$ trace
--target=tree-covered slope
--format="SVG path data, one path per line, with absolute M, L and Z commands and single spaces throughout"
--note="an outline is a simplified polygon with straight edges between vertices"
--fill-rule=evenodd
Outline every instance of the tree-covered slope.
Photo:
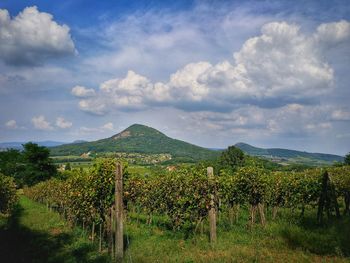
M 70 155 L 79 155 L 90 152 L 94 153 L 113 152 L 133 152 L 155 154 L 166 153 L 170 154 L 177 159 L 183 159 L 184 161 L 208 159 L 214 158 L 220 154 L 220 152 L 207 149 L 179 140 L 171 138 L 157 130 L 150 127 L 138 124 L 134 124 L 120 133 L 117 134 L 109 138 L 91 142 L 85 142 L 77 144 L 68 144 L 51 148 L 51 155 L 55 156 Z
M 326 163 L 330 164 L 334 162 L 343 162 L 343 157 L 338 155 L 319 153 L 312 153 L 300 151 L 286 149 L 276 148 L 269 148 L 267 149 L 255 147 L 248 144 L 242 143 L 237 143 L 235 146 L 239 148 L 247 154 L 255 156 L 264 157 L 270 159 L 283 159 L 288 162 L 300 163 L 311 164 L 319 164 Z

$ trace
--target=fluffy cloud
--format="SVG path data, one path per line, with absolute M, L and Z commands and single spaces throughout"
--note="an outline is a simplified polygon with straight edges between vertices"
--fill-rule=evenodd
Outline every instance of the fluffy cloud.
M 152 97 L 153 87 L 152 83 L 146 78 L 131 71 L 129 71 L 124 79 L 112 79 L 102 83 L 99 88 L 98 94 L 93 95 L 80 101 L 79 104 L 80 109 L 89 112 L 97 114 L 105 114 L 111 107 L 125 110 L 132 109 L 140 109 L 144 108 L 144 101 L 148 98 Z M 77 95 L 77 87 L 73 87 L 72 92 L 78 97 L 82 97 Z M 88 90 L 83 88 L 84 93 Z
M 171 75 L 168 82 L 158 82 L 154 84 L 147 78 L 130 70 L 124 79 L 111 79 L 101 84 L 96 94 L 90 90 L 91 96 L 80 101 L 79 106 L 82 110 L 98 114 L 104 114 L 110 110 L 138 110 L 150 106 L 160 105 L 171 106 L 189 111 L 208 110 L 222 112 L 228 112 L 243 105 L 255 105 L 262 108 L 281 107 L 291 104 L 311 104 L 317 101 L 319 97 L 330 92 L 333 88 L 334 76 L 333 68 L 328 64 L 322 53 L 325 49 L 329 48 L 329 44 L 349 42 L 349 32 L 350 23 L 346 21 L 324 24 L 318 27 L 315 33 L 307 35 L 300 32 L 299 26 L 282 22 L 272 22 L 263 26 L 260 35 L 249 39 L 244 43 L 240 50 L 233 55 L 234 63 L 227 61 L 220 62 L 215 65 L 205 61 L 188 64 Z
M 46 58 L 60 57 L 73 54 L 76 52 L 74 44 L 69 33 L 70 29 L 67 25 L 60 25 L 55 22 L 51 14 L 43 12 L 39 12 L 36 6 L 31 7 L 27 7 L 15 17 L 11 18 L 9 12 L 5 9 L 0 9 L 0 58 L 4 60 L 6 63 L 14 65 L 21 65 L 26 64 L 33 65 L 43 62 Z
M 73 123 L 72 125 L 72 122 L 67 121 L 62 117 L 58 117 L 56 120 L 56 126 L 62 129 L 66 129 L 72 127 Z
M 17 122 L 14 120 L 10 120 L 5 123 L 6 128 L 13 129 L 17 129 L 18 127 Z
M 113 123 L 109 122 L 107 123 L 101 127 L 103 130 L 113 130 L 114 128 L 114 127 Z
M 95 91 L 93 89 L 89 89 L 82 86 L 75 86 L 72 90 L 71 92 L 74 96 L 83 98 L 86 97 L 90 97 L 95 95 Z
M 35 128 L 39 130 L 53 130 L 53 128 L 50 122 L 46 121 L 45 117 L 42 115 L 38 116 L 33 117 L 31 121 Z
M 84 127 L 80 127 L 78 134 L 80 135 L 84 135 L 98 133 L 103 133 L 114 130 L 114 126 L 113 123 L 109 122 L 99 127 L 93 127 L 95 128 L 88 127 L 82 126 Z
M 331 115 L 332 120 L 339 121 L 350 121 L 350 113 L 349 111 L 339 110 L 334 110 Z
M 342 20 L 338 22 L 328 23 L 324 23 L 319 26 L 318 27 L 316 32 L 314 36 L 315 37 L 315 41 L 320 42 L 327 46 L 337 45 L 340 43 L 344 42 L 349 41 L 350 35 L 350 23 L 344 20 Z

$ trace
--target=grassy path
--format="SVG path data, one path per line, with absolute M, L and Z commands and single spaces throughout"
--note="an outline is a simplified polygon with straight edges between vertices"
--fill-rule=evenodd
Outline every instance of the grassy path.
M 0 262 L 5 263 L 19 263 L 23 262 L 27 263 L 34 262 L 73 262 L 108 262 L 106 256 L 100 255 L 97 251 L 96 247 L 87 240 L 82 232 L 78 229 L 73 230 L 69 228 L 57 213 L 48 211 L 45 206 L 34 202 L 23 196 L 21 196 L 19 204 L 13 214 L 10 218 L 0 218 Z

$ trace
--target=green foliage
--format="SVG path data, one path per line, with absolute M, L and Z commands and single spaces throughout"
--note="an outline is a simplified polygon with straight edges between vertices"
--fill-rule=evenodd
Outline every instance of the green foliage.
M 295 212 L 306 207 L 308 216 L 315 211 L 321 189 L 321 180 L 324 169 L 311 169 L 298 172 L 281 171 L 273 172 L 267 170 L 259 163 L 238 168 L 235 172 L 224 170 L 210 182 L 207 177 L 206 168 L 207 162 L 196 166 L 189 166 L 177 167 L 176 171 L 168 172 L 162 170 L 157 174 L 144 175 L 130 174 L 126 171 L 124 178 L 124 204 L 129 218 L 137 212 L 137 217 L 150 223 L 152 219 L 162 225 L 175 230 L 181 230 L 187 236 L 198 228 L 206 218 L 211 205 L 211 196 L 214 195 L 214 204 L 219 210 L 220 218 L 228 214 L 228 208 L 241 206 L 244 216 L 239 222 L 247 221 L 246 207 L 264 203 L 267 207 L 278 207 L 290 213 L 289 217 L 295 217 Z M 69 222 L 83 222 L 89 224 L 96 223 L 108 227 L 111 208 L 114 202 L 115 159 L 98 159 L 89 170 L 74 170 L 69 172 L 67 180 L 52 179 L 38 184 L 30 188 L 25 189 L 25 194 L 37 201 L 47 204 L 64 214 Z M 348 253 L 347 242 L 348 238 L 321 245 L 313 240 L 321 236 L 324 230 L 320 228 L 319 232 L 309 231 L 306 239 L 302 228 L 298 227 L 282 233 L 282 237 L 288 240 L 297 247 L 301 246 L 318 253 Z M 327 168 L 331 180 L 335 187 L 336 197 L 341 200 L 350 190 L 350 166 Z M 269 238 L 273 235 L 272 231 L 267 231 L 257 228 L 254 235 L 265 233 Z M 334 237 L 333 233 L 321 240 L 330 240 Z M 221 231 L 219 237 L 225 235 L 227 226 L 225 231 Z M 230 225 L 236 230 L 240 228 Z M 250 240 L 251 233 L 246 238 Z M 240 229 L 242 233 L 248 231 Z M 270 223 L 267 228 L 275 223 Z
M 113 204 L 114 200 L 114 181 L 115 175 L 116 159 L 108 158 L 103 159 L 96 159 L 92 167 L 88 170 L 73 170 L 66 173 L 67 180 L 59 180 L 54 178 L 44 182 L 41 182 L 30 188 L 24 188 L 25 194 L 34 200 L 48 205 L 57 209 L 64 214 L 71 223 L 76 222 L 97 223 L 106 222 L 110 208 Z M 125 176 L 128 176 L 127 165 L 124 163 Z
M 271 172 L 258 165 L 244 166 L 233 172 L 229 170 L 224 170 L 210 182 L 207 177 L 206 166 L 202 164 L 197 166 L 179 167 L 174 171 L 142 176 L 136 174 L 130 175 L 126 171 L 124 175 L 124 201 L 127 209 L 138 208 L 150 218 L 154 215 L 165 216 L 173 229 L 184 229 L 191 230 L 196 229 L 199 223 L 206 217 L 211 204 L 211 195 L 215 196 L 214 205 L 224 212 L 227 207 L 238 205 L 244 207 L 265 204 L 271 207 L 299 208 L 316 207 L 320 195 L 322 169 L 312 169 L 299 172 Z M 35 200 L 57 207 L 59 211 L 63 211 L 70 222 L 103 223 L 107 222 L 110 209 L 114 202 L 115 159 L 97 159 L 90 170 L 73 170 L 65 181 L 54 179 L 40 183 L 31 188 L 25 189 L 25 193 Z M 328 168 L 328 172 L 335 187 L 337 197 L 341 198 L 350 191 L 350 166 Z
M 234 171 L 235 170 L 239 167 L 243 166 L 245 158 L 243 151 L 238 148 L 234 146 L 229 146 L 228 149 L 222 152 L 220 157 L 219 160 L 219 164 L 220 164 L 222 168 L 228 168 Z
M 25 167 L 24 163 L 23 156 L 19 150 L 12 149 L 8 149 L 10 150 L 0 152 L 0 172 L 8 176 L 14 177 L 16 181 L 16 182 L 19 186 L 21 183 L 21 177 L 23 173 L 23 171 Z
M 238 170 L 236 174 L 237 179 L 236 180 L 237 187 L 239 193 L 243 195 L 243 200 L 252 205 L 256 205 L 260 203 L 264 203 L 268 185 L 267 177 L 268 177 L 266 170 L 252 166 L 250 167 L 244 167 Z
M 169 218 L 173 229 L 183 228 L 194 228 L 207 215 L 210 204 L 210 194 L 215 192 L 215 181 L 211 184 L 208 180 L 205 170 L 199 170 L 192 167 L 187 169 L 181 169 L 156 178 L 156 176 L 148 178 L 132 177 L 126 182 L 125 189 L 127 193 L 127 200 L 137 206 L 141 207 L 148 214 L 166 214 Z
M 5 174 L 14 178 L 16 183 L 18 187 L 22 187 L 23 185 L 27 185 L 31 186 L 41 181 L 43 181 L 55 176 L 57 172 L 55 166 L 52 161 L 49 157 L 49 149 L 30 142 L 23 145 L 24 149 L 23 152 L 16 150 L 11 150 L 0 152 L 0 172 Z
M 70 171 L 72 170 L 70 163 L 68 163 L 70 162 L 66 163 L 65 168 L 65 170 Z
M 345 154 L 344 162 L 346 165 L 350 165 L 350 151 L 346 156 Z
M 0 213 L 2 213 L 6 214 L 11 212 L 14 206 L 17 202 L 18 198 L 16 194 L 16 186 L 14 182 L 13 178 L 5 176 L 4 175 L 0 173 Z
M 31 186 L 41 181 L 47 180 L 56 175 L 56 169 L 55 165 L 53 165 L 52 161 L 49 157 L 50 152 L 49 149 L 43 146 L 38 146 L 37 144 L 29 142 L 23 145 L 24 149 L 23 154 L 22 152 L 23 157 L 23 161 L 25 165 L 22 175 L 23 184 Z

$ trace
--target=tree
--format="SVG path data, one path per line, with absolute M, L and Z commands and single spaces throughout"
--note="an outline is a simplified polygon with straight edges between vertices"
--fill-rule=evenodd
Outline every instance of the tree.
M 245 156 L 242 150 L 234 146 L 229 146 L 227 150 L 223 151 L 219 159 L 219 162 L 223 169 L 224 168 L 229 168 L 233 170 L 236 170 L 237 167 L 240 167 L 244 165 Z
M 345 154 L 344 162 L 346 165 L 350 165 L 350 151 L 346 156 Z
M 49 157 L 50 152 L 48 148 L 29 142 L 23 145 L 24 149 L 23 153 L 22 153 L 25 166 L 23 173 L 23 183 L 29 186 L 33 185 L 41 181 L 45 181 L 45 180 L 49 179 L 57 174 L 57 170 L 51 159 Z
M 66 162 L 65 169 L 67 171 L 71 171 L 71 169 L 72 171 L 71 166 L 69 162 L 67 164 Z
M 21 178 L 22 172 L 24 168 L 23 160 L 23 156 L 19 150 L 11 149 L 6 150 L 8 151 L 4 151 L 0 152 L 0 172 L 6 175 L 14 178 L 17 185 L 21 186 Z

